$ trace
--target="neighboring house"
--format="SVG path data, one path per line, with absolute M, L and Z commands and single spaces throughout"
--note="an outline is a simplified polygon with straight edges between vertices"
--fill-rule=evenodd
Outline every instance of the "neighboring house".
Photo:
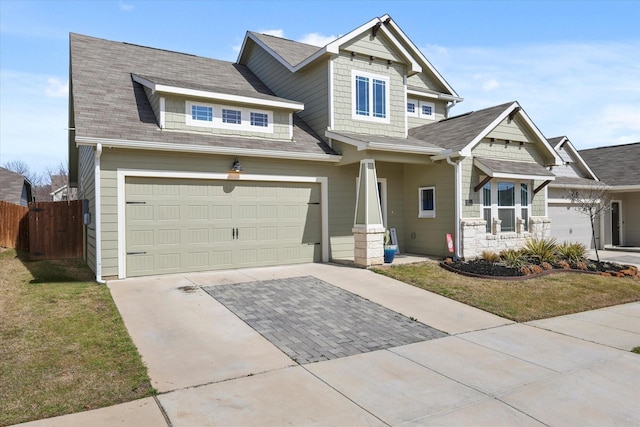
M 553 172 L 556 176 L 555 181 L 549 185 L 548 195 L 549 215 L 551 222 L 551 236 L 560 242 L 580 243 L 591 249 L 595 247 L 602 248 L 600 240 L 600 227 L 599 223 L 595 225 L 596 241 L 593 240 L 590 217 L 575 209 L 576 205 L 571 202 L 570 195 L 572 191 L 578 191 L 588 195 L 590 190 L 607 185 L 601 182 L 570 141 L 566 136 L 549 138 L 549 142 L 554 148 L 562 160 L 562 164 L 553 167 Z
M 447 234 L 452 234 L 455 255 L 473 258 L 486 251 L 521 246 L 529 236 L 548 237 L 550 230 L 545 187 L 556 178 L 548 169 L 562 161 L 517 101 L 453 117 L 449 110 L 462 99 L 388 15 L 370 21 L 325 46 L 318 47 L 253 32 L 247 33 L 236 63 L 72 34 L 70 38 L 70 187 L 78 187 L 78 197 L 87 200 L 86 254 L 98 278 L 118 277 L 279 264 L 350 259 L 363 266 L 381 263 L 384 228 L 395 228 L 400 251 L 420 254 L 447 255 Z
M 28 203 L 34 201 L 32 193 L 32 186 L 29 180 L 22 175 L 13 172 L 7 169 L 0 167 L 0 200 L 23 206 L 28 206 Z
M 74 188 L 69 188 L 66 184 L 60 187 L 53 191 L 49 194 L 51 197 L 52 201 L 60 201 L 77 200 L 77 190 Z
M 593 171 L 597 177 L 608 185 L 613 194 L 610 209 L 604 217 L 601 226 L 603 236 L 602 247 L 613 246 L 623 246 L 640 247 L 640 221 L 637 216 L 640 211 L 640 142 L 636 143 L 580 150 L 579 153 Z

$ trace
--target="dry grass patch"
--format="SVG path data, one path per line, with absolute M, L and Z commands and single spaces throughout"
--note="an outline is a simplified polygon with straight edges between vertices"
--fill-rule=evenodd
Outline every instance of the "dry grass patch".
M 417 264 L 401 265 L 374 269 L 376 272 L 498 315 L 505 318 L 520 322 L 552 317 L 636 301 L 640 301 L 640 280 L 631 278 L 605 277 L 591 274 L 559 273 L 520 281 L 516 280 L 510 281 L 472 278 L 453 273 L 443 269 L 435 261 Z
M 92 409 L 129 401 L 154 394 L 146 370 L 136 349 L 127 332 L 107 287 L 96 283 L 90 271 L 79 261 L 28 261 L 14 250 L 0 251 L 0 379 L 0 426 Z

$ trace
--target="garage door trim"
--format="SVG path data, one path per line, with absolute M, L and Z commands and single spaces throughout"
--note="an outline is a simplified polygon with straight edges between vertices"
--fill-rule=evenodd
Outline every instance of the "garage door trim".
M 126 243 L 125 194 L 125 182 L 127 177 L 172 178 L 235 181 L 310 183 L 319 183 L 321 199 L 321 232 L 322 262 L 329 262 L 328 201 L 328 177 L 271 175 L 223 173 L 210 173 L 175 171 L 161 171 L 130 169 L 117 169 L 117 182 L 118 238 L 118 279 L 126 279 Z

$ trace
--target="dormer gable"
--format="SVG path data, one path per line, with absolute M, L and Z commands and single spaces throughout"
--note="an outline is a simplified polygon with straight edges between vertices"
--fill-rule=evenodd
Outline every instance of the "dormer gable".
M 572 176 L 594 180 L 598 180 L 598 178 L 573 145 L 567 136 L 559 136 L 561 137 L 550 138 L 549 142 L 558 154 L 562 161 L 562 165 L 554 169 L 554 173 L 565 176 Z

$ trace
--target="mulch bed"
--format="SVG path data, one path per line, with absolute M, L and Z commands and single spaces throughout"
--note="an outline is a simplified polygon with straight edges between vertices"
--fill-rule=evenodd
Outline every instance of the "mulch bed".
M 550 269 L 544 269 L 540 266 L 533 272 L 526 274 L 521 268 L 509 267 L 499 262 L 490 262 L 483 259 L 479 259 L 467 261 L 458 260 L 454 262 L 451 258 L 447 258 L 446 260 L 440 263 L 441 267 L 456 273 L 471 277 L 485 278 L 501 280 L 524 280 L 549 274 L 565 272 L 595 274 L 599 274 L 607 276 L 615 276 L 619 277 L 634 276 L 638 275 L 638 269 L 633 266 L 629 266 L 608 262 L 598 262 L 594 260 L 588 261 L 586 270 L 558 265 L 552 265 Z

